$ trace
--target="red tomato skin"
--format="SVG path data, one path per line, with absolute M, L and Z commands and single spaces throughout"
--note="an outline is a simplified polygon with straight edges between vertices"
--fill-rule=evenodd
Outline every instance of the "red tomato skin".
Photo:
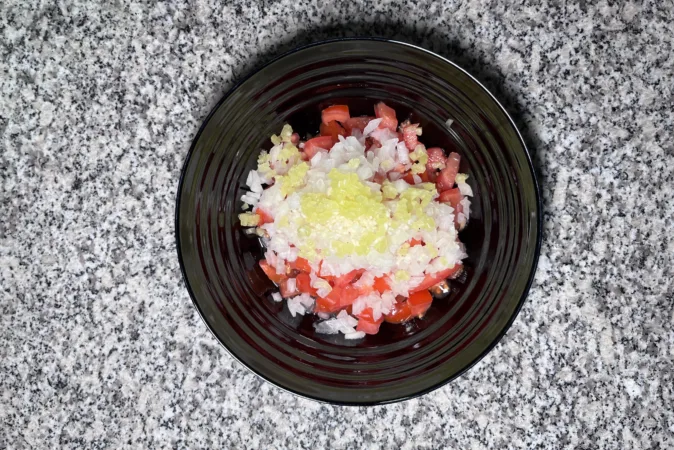
M 335 286 L 343 287 L 353 282 L 355 278 L 362 274 L 364 271 L 364 269 L 358 269 L 349 272 L 336 278 L 335 282 Z
M 353 117 L 347 120 L 342 124 L 347 134 L 347 135 L 351 135 L 354 129 L 358 129 L 362 133 L 367 125 L 371 120 L 375 119 L 375 117 L 367 116 L 362 116 L 360 117 Z
M 299 294 L 298 288 L 292 289 L 288 286 L 288 278 L 284 278 L 279 284 L 279 289 L 281 294 L 283 298 L 289 298 L 295 296 Z
M 297 288 L 299 292 L 308 294 L 313 296 L 317 296 L 317 290 L 311 286 L 311 282 L 310 277 L 307 273 L 301 272 L 303 273 L 298 274 L 296 278 L 296 282 Z
M 434 171 L 438 169 L 443 170 L 446 166 L 446 157 L 443 150 L 438 147 L 434 147 L 427 149 L 428 159 L 426 166 L 428 171 Z
M 384 320 L 383 314 L 378 320 L 374 320 L 372 313 L 372 308 L 365 308 L 358 316 L 358 325 L 356 325 L 356 331 L 361 331 L 367 334 L 375 334 L 379 333 L 379 328 Z
M 359 320 L 356 330 L 365 332 L 367 334 L 377 334 L 379 330 L 381 324 L 384 320 L 383 314 L 378 320 L 374 320 L 372 308 L 366 308 L 359 314 L 357 316 Z
M 344 122 L 350 118 L 349 109 L 347 105 L 333 105 L 323 110 L 321 115 L 322 117 L 322 123 L 326 125 L 330 123 L 331 121 Z
M 260 218 L 259 225 L 262 225 L 268 223 L 273 223 L 274 221 L 273 217 L 268 213 L 262 209 L 258 207 L 255 211 L 255 212 Z
M 321 312 L 329 314 L 339 311 L 341 308 L 338 300 L 336 301 L 331 298 L 327 298 L 317 297 L 315 305 L 315 312 Z
M 451 189 L 454 186 L 457 173 L 458 173 L 460 161 L 460 155 L 457 154 L 459 153 L 451 152 L 446 161 L 446 167 L 441 172 L 437 179 L 436 183 L 438 191 L 441 192 Z
M 378 291 L 381 295 L 382 294 L 387 291 L 390 290 L 390 286 L 386 278 L 387 277 L 376 277 L 373 284 L 374 289 Z
M 386 179 L 386 175 L 379 172 L 378 172 L 374 175 L 373 180 L 373 182 L 380 184 L 382 184 Z
M 269 265 L 267 261 L 263 259 L 258 263 L 263 271 L 271 281 L 278 285 L 285 279 L 288 278 L 283 274 L 277 273 L 275 269 Z
M 341 308 L 352 305 L 355 300 L 360 296 L 358 289 L 351 285 L 347 285 L 342 288 L 341 287 L 339 304 Z
M 387 128 L 394 132 L 396 131 L 398 123 L 395 110 L 384 103 L 380 102 L 375 105 L 375 114 L 377 118 L 381 118 L 382 122 L 380 123 L 379 128 Z
M 307 159 L 311 159 L 318 151 L 319 149 L 330 150 L 334 143 L 334 139 L 330 136 L 319 136 L 306 141 L 303 150 L 307 157 Z
M 384 316 L 384 321 L 389 323 L 398 324 L 403 323 L 409 320 L 413 317 L 411 309 L 409 304 L 405 301 L 396 304 L 393 309 L 390 313 Z
M 363 319 L 359 319 L 356 327 L 356 331 L 361 331 L 365 333 L 370 335 L 374 335 L 378 333 L 380 328 L 381 323 L 375 323 L 368 320 Z
M 321 136 L 331 136 L 334 142 L 338 141 L 338 136 L 346 136 L 346 132 L 344 128 L 336 121 L 332 121 L 327 124 L 320 124 L 320 132 Z
M 427 274 L 422 282 L 417 286 L 409 290 L 410 294 L 417 292 L 426 290 L 430 288 L 436 284 L 459 273 L 459 272 L 463 267 L 461 263 L 457 263 L 451 268 L 432 274 Z
M 305 258 L 299 257 L 294 261 L 287 264 L 293 269 L 299 270 L 299 271 L 307 273 L 310 273 L 312 269 L 310 264 L 309 263 Z
M 456 209 L 463 197 L 459 189 L 458 188 L 454 188 L 441 192 L 438 198 L 438 201 L 444 203 L 448 203 L 455 209 Z
M 428 290 L 422 290 L 411 294 L 407 300 L 407 302 L 410 307 L 412 315 L 413 316 L 417 317 L 424 314 L 432 304 L 433 298 Z
M 413 151 L 419 143 L 418 138 L 416 131 L 420 124 L 412 124 L 404 127 L 402 131 L 402 136 L 406 146 L 408 150 Z

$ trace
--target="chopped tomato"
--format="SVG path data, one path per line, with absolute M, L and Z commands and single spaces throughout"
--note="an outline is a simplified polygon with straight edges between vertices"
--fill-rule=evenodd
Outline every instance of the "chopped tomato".
M 454 219 L 456 230 L 461 230 L 462 229 L 462 225 L 459 221 L 459 213 L 463 213 L 463 206 L 460 202 L 454 207 L 455 211 Z M 465 220 L 463 224 L 465 227 Z
M 360 117 L 353 117 L 349 119 L 342 123 L 346 132 L 351 135 L 354 129 L 358 129 L 362 133 L 369 122 L 374 119 L 374 117 L 366 116 L 362 116 Z
M 287 278 L 284 274 L 277 273 L 275 269 L 269 265 L 267 261 L 264 259 L 259 262 L 260 266 L 269 279 L 273 282 L 278 285 L 279 283 Z
M 395 304 L 392 310 L 389 314 L 384 315 L 384 320 L 389 323 L 398 324 L 405 322 L 413 317 L 412 312 L 410 306 L 407 301 L 403 301 Z
M 346 132 L 344 128 L 336 121 L 332 121 L 327 124 L 323 124 L 323 122 L 320 126 L 320 134 L 323 136 L 331 136 L 335 142 L 338 141 L 338 136 L 346 136 Z
M 411 294 L 407 300 L 407 303 L 410 307 L 411 312 L 413 316 L 418 317 L 424 314 L 432 304 L 433 298 L 428 290 L 423 290 Z
M 438 177 L 436 184 L 439 192 L 445 191 L 454 187 L 455 179 L 459 169 L 460 159 L 460 155 L 452 151 L 446 161 L 446 167 L 442 171 Z
M 427 149 L 428 160 L 426 166 L 428 170 L 433 170 L 433 171 L 438 169 L 443 170 L 446 166 L 446 158 L 442 149 L 438 147 L 435 147 Z
M 424 241 L 413 238 L 409 240 L 409 243 L 411 247 L 417 246 L 419 245 L 423 245 L 423 242 Z
M 291 268 L 294 269 L 298 270 L 302 272 L 310 273 L 312 269 L 310 263 L 305 259 L 301 257 L 298 257 L 295 261 L 291 262 L 288 263 Z
M 255 212 L 260 218 L 259 225 L 262 225 L 268 223 L 272 223 L 274 222 L 274 218 L 268 213 L 262 209 L 261 208 L 257 208 Z
M 309 274 L 303 272 L 297 275 L 296 280 L 297 289 L 299 292 L 309 294 L 313 296 L 317 296 L 317 290 L 311 286 L 311 282 Z
M 289 280 L 290 279 L 286 278 L 279 283 L 279 289 L 281 294 L 283 298 L 289 298 L 299 294 L 299 292 L 296 286 L 293 290 L 289 285 Z
M 337 277 L 329 275 L 321 275 L 321 278 L 327 281 L 332 285 L 330 286 L 334 286 L 337 279 Z
M 402 131 L 403 139 L 408 150 L 413 151 L 419 143 L 418 139 L 417 130 L 419 128 L 419 124 L 411 124 L 404 127 Z
M 330 150 L 334 143 L 335 142 L 332 136 L 320 136 L 307 140 L 303 150 L 306 155 L 310 159 L 317 153 L 319 149 Z
M 457 187 L 452 189 L 446 190 L 440 193 L 439 198 L 438 196 L 438 201 L 444 203 L 449 203 L 454 209 L 459 204 L 463 197 L 459 189 Z
M 335 281 L 335 286 L 342 287 L 347 285 L 351 283 L 360 275 L 364 272 L 364 269 L 358 269 L 349 272 L 346 274 L 339 276 Z
M 378 172 L 374 175 L 373 180 L 373 182 L 380 184 L 382 184 L 386 179 L 386 175 L 379 172 Z
M 373 284 L 374 289 L 378 291 L 381 294 L 385 292 L 390 289 L 390 287 L 386 277 L 376 277 Z
M 428 170 L 428 169 L 423 173 L 421 175 L 422 181 L 425 182 L 430 182 L 435 183 L 437 179 L 437 174 L 436 170 Z
M 358 289 L 351 285 L 347 285 L 338 289 L 340 289 L 340 297 L 339 301 L 340 307 L 345 307 L 351 305 L 360 295 Z
M 344 122 L 350 118 L 349 109 L 347 105 L 334 105 L 327 108 L 322 111 L 322 123 L 326 125 L 333 121 Z
M 356 288 L 359 296 L 367 295 L 373 292 L 375 286 L 371 285 L 365 285 L 365 284 Z
M 362 331 L 367 334 L 371 334 L 373 335 L 378 333 L 380 326 L 384 319 L 382 315 L 378 320 L 374 320 L 373 316 L 373 312 L 371 308 L 367 308 L 358 315 L 359 320 L 356 329 L 358 331 Z
M 375 114 L 377 118 L 383 119 L 378 128 L 388 128 L 395 133 L 398 123 L 395 110 L 384 103 L 380 102 L 375 105 Z
M 409 290 L 410 293 L 413 293 L 426 290 L 430 288 L 438 283 L 459 273 L 459 272 L 463 267 L 461 263 L 457 263 L 451 268 L 443 270 L 433 274 L 427 274 L 422 282 L 417 286 Z
M 339 298 L 329 295 L 326 297 L 317 297 L 315 304 L 315 311 L 318 312 L 328 313 L 333 313 L 341 309 L 339 302 Z M 335 290 L 333 288 L 332 294 Z
M 408 184 L 413 185 L 415 184 L 413 174 L 410 172 L 408 172 L 403 178 L 403 180 L 407 182 Z

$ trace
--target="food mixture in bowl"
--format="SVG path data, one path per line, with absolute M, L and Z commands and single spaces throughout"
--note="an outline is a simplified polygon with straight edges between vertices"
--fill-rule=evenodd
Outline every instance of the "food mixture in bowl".
M 303 142 L 288 124 L 284 126 L 279 136 L 272 136 L 273 149 L 260 153 L 257 170 L 249 171 L 246 184 L 250 190 L 242 196 L 244 212 L 239 215 L 241 225 L 259 236 L 266 251 L 260 267 L 279 288 L 272 296 L 275 301 L 286 301 L 291 315 L 313 313 L 323 319 L 315 324 L 316 333 L 343 333 L 347 339 L 358 339 L 378 332 L 383 321 L 396 324 L 423 317 L 435 297 L 448 291 L 447 279 L 459 277 L 466 254 L 458 236 L 469 220 L 471 188 L 466 182 L 467 175 L 459 173 L 460 155 L 436 147 L 428 148 L 419 141 L 423 128 L 408 121 L 399 124 L 395 110 L 381 102 L 374 107 L 375 117 L 351 117 L 347 105 L 334 105 L 322 110 L 320 134 Z

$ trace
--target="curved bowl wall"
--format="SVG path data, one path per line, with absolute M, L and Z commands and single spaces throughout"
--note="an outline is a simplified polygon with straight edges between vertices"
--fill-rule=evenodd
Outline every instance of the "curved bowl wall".
M 524 300 L 534 274 L 540 242 L 539 194 L 528 153 L 517 130 L 501 106 L 476 80 L 451 62 L 419 48 L 397 42 L 374 40 L 339 40 L 312 45 L 279 58 L 240 83 L 222 99 L 201 128 L 187 157 L 178 189 L 176 231 L 181 268 L 192 299 L 209 328 L 236 359 L 267 380 L 288 391 L 319 400 L 345 404 L 376 404 L 400 400 L 424 393 L 451 380 L 479 360 L 504 335 Z M 289 122 L 301 135 L 318 129 L 321 109 L 333 103 L 347 103 L 353 115 L 372 114 L 372 106 L 381 99 L 397 110 L 399 118 L 409 117 L 423 125 L 423 142 L 428 146 L 439 146 L 462 155 L 461 171 L 468 173 L 475 195 L 469 226 L 460 235 L 468 250 L 466 282 L 454 284 L 450 297 L 435 302 L 424 318 L 405 325 L 383 325 L 380 333 L 355 342 L 313 333 L 314 316 L 291 317 L 284 305 L 270 301 L 274 286 L 264 275 L 256 262 L 263 256 L 258 240 L 244 234 L 237 221 L 247 172 L 255 167 L 260 148 L 270 148 L 269 137 Z

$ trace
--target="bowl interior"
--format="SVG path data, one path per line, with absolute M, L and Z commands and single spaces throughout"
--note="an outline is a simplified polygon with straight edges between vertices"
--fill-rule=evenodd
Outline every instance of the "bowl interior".
M 266 379 L 287 390 L 316 399 L 347 404 L 371 404 L 399 400 L 428 391 L 455 377 L 484 355 L 506 331 L 525 296 L 535 269 L 540 232 L 538 193 L 529 157 L 515 126 L 491 95 L 464 71 L 436 55 L 402 43 L 374 40 L 343 40 L 319 44 L 296 51 L 274 61 L 235 87 L 215 108 L 196 137 L 183 170 L 176 213 L 178 248 L 185 281 L 197 308 L 213 333 L 239 361 Z M 237 221 L 247 172 L 255 167 L 260 150 L 272 147 L 268 137 L 288 122 L 302 135 L 317 132 L 321 109 L 335 103 L 347 103 L 353 115 L 372 115 L 373 105 L 381 99 L 397 110 L 400 121 L 408 117 L 423 126 L 422 142 L 462 154 L 461 171 L 470 174 L 469 182 L 475 192 L 469 225 L 460 235 L 469 255 L 465 263 L 467 275 L 463 282 L 454 282 L 449 297 L 435 301 L 425 317 L 403 325 L 384 324 L 379 334 L 355 341 L 313 332 L 314 315 L 292 317 L 284 304 L 270 300 L 275 288 L 256 264 L 263 256 L 259 240 L 244 234 Z

